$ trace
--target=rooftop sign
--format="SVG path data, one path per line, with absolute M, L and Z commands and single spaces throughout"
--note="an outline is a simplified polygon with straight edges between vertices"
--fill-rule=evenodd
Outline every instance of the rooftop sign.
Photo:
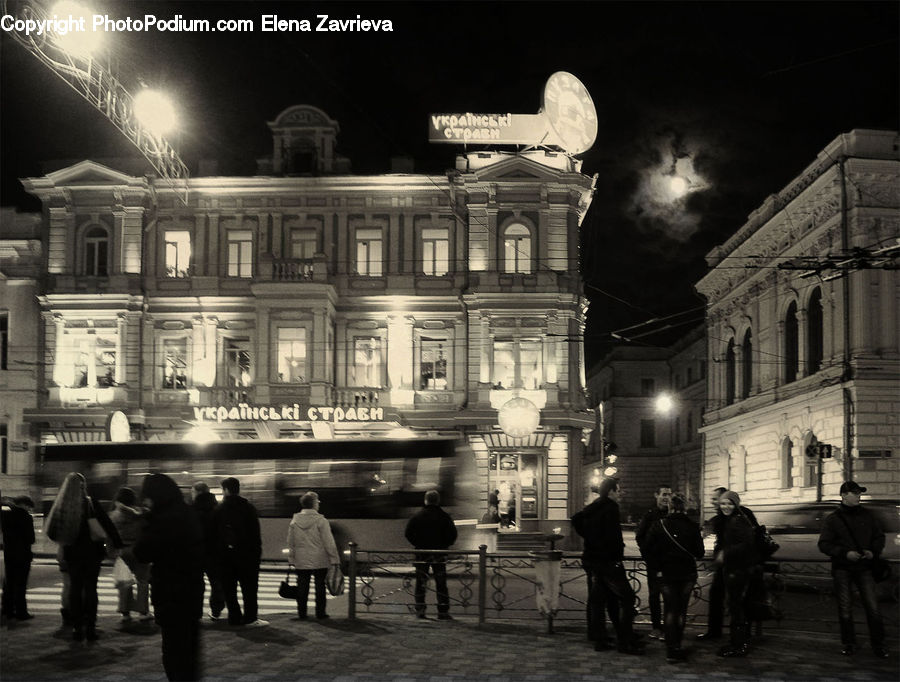
M 372 407 L 350 407 L 345 409 L 341 407 L 310 406 L 304 412 L 299 404 L 271 406 L 253 406 L 246 404 L 228 407 L 222 406 L 193 407 L 194 418 L 198 423 L 203 422 L 270 421 L 323 421 L 336 423 L 348 421 L 361 422 L 369 422 L 384 421 L 384 408 Z
M 597 135 L 597 115 L 592 99 L 582 82 L 571 73 L 559 71 L 550 76 L 544 88 L 541 111 L 536 114 L 481 114 L 477 113 L 431 114 L 429 118 L 429 141 L 435 143 L 517 144 L 557 146 L 572 154 L 578 154 L 590 149 Z

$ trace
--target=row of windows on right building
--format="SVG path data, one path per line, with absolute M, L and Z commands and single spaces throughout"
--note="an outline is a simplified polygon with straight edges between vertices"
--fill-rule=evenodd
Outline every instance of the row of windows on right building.
M 725 402 L 729 405 L 740 399 L 745 399 L 759 390 L 760 375 L 759 364 L 777 362 L 780 366 L 780 384 L 792 383 L 802 376 L 808 376 L 820 371 L 823 361 L 824 319 L 821 288 L 817 286 L 811 292 L 804 308 L 798 308 L 798 300 L 791 300 L 778 323 L 780 342 L 776 347 L 780 350 L 777 354 L 763 352 L 755 347 L 752 322 L 748 320 L 746 328 L 741 333 L 728 339 L 724 357 L 725 373 Z M 803 362 L 801 367 L 801 342 L 803 346 Z

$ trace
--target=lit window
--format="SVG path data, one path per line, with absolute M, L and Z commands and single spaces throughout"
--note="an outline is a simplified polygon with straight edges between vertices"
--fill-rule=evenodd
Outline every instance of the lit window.
M 517 341 L 499 340 L 494 342 L 493 352 L 493 387 L 506 389 L 513 388 L 539 389 L 543 380 L 543 356 L 542 341 L 533 339 L 521 339 Z
M 422 339 L 421 348 L 420 373 L 420 388 L 427 390 L 447 390 L 447 360 L 445 346 L 446 340 Z
M 162 380 L 161 387 L 165 389 L 182 390 L 187 388 L 187 338 L 178 338 L 176 339 L 164 339 L 162 343 Z
M 224 343 L 225 380 L 228 387 L 246 387 L 252 385 L 250 344 L 248 339 L 225 338 Z
M 447 229 L 424 229 L 422 235 L 423 265 L 424 275 L 439 276 L 447 274 L 449 270 L 449 241 Z
M 527 227 L 521 224 L 512 224 L 504 232 L 504 273 L 531 273 L 531 235 Z
M 382 276 L 382 235 L 380 229 L 358 229 L 356 233 L 356 271 L 358 275 L 377 277 Z
M 235 277 L 248 278 L 252 276 L 252 252 L 253 246 L 251 230 L 230 230 L 227 234 L 227 248 L 228 254 L 227 273 L 229 277 Z
M 108 271 L 109 241 L 107 232 L 103 227 L 95 226 L 90 229 L 86 234 L 84 240 L 85 251 L 84 258 L 84 274 L 88 276 L 104 277 L 108 275 Z
M 60 386 L 79 388 L 80 387 L 110 387 L 116 385 L 116 366 L 117 354 L 115 333 L 91 334 L 84 330 L 66 330 L 61 350 L 61 356 L 58 360 L 59 365 L 55 368 L 54 377 Z
M 290 253 L 292 259 L 308 260 L 312 260 L 317 250 L 316 232 L 312 229 L 296 229 L 291 231 Z
M 191 252 L 190 233 L 186 231 L 165 231 L 165 256 L 166 276 L 172 278 L 185 278 L 189 276 Z
M 352 374 L 352 380 L 355 387 L 380 387 L 382 383 L 382 350 L 380 338 L 366 338 L 356 337 L 354 341 L 353 351 L 354 355 Z
M 306 328 L 279 327 L 278 332 L 278 381 L 284 383 L 302 383 L 306 381 Z

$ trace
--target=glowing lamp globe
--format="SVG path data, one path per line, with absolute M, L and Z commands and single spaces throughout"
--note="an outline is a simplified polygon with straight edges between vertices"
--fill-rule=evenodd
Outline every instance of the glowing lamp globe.
M 50 14 L 51 19 L 54 15 L 59 19 L 64 21 L 70 18 L 77 19 L 81 18 L 86 30 L 80 31 L 52 32 L 52 38 L 57 45 L 71 56 L 86 59 L 98 51 L 102 43 L 104 34 L 100 31 L 94 30 L 92 24 L 93 12 L 87 8 L 71 0 L 63 0 L 52 7 Z M 69 25 L 62 22 L 61 26 Z
M 519 397 L 510 400 L 500 407 L 498 414 L 498 422 L 501 429 L 504 433 L 513 438 L 524 438 L 532 434 L 540 424 L 540 412 L 534 403 L 527 399 Z
M 174 107 L 168 97 L 157 91 L 146 89 L 138 93 L 134 98 L 134 115 L 143 127 L 154 136 L 161 137 L 176 127 L 177 123 L 177 118 Z

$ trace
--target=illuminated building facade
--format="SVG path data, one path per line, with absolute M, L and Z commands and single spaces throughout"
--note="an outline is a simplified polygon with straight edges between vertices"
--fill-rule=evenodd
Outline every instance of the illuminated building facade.
M 719 484 L 738 491 L 747 503 L 801 502 L 838 498 L 841 481 L 853 477 L 874 497 L 896 499 L 900 490 L 900 390 L 900 338 L 897 333 L 900 307 L 900 279 L 895 268 L 900 230 L 900 158 L 896 131 L 855 130 L 834 139 L 800 175 L 766 201 L 732 237 L 707 255 L 711 270 L 696 286 L 709 302 L 707 321 L 709 353 L 709 405 L 702 430 L 705 439 L 703 465 L 704 498 Z M 833 447 L 816 449 L 816 442 Z
M 399 174 L 356 176 L 336 150 L 338 124 L 313 106 L 289 107 L 272 123 L 273 152 L 254 177 L 202 177 L 189 180 L 186 204 L 183 187 L 120 172 L 88 160 L 23 183 L 44 204 L 45 284 L 40 299 L 41 403 L 25 413 L 33 443 L 104 439 L 109 412 L 121 409 L 129 418 L 135 439 L 177 440 L 199 426 L 225 438 L 379 437 L 403 428 L 414 434 L 456 434 L 467 438 L 478 460 L 482 493 L 502 487 L 514 494 L 524 530 L 560 525 L 583 500 L 570 500 L 569 490 L 579 490 L 583 430 L 594 422 L 585 411 L 582 334 L 586 309 L 578 267 L 578 229 L 590 202 L 591 182 L 571 157 L 549 151 L 468 153 L 445 175 Z M 513 398 L 527 398 L 541 413 L 535 432 L 515 439 L 498 429 L 498 410 Z

